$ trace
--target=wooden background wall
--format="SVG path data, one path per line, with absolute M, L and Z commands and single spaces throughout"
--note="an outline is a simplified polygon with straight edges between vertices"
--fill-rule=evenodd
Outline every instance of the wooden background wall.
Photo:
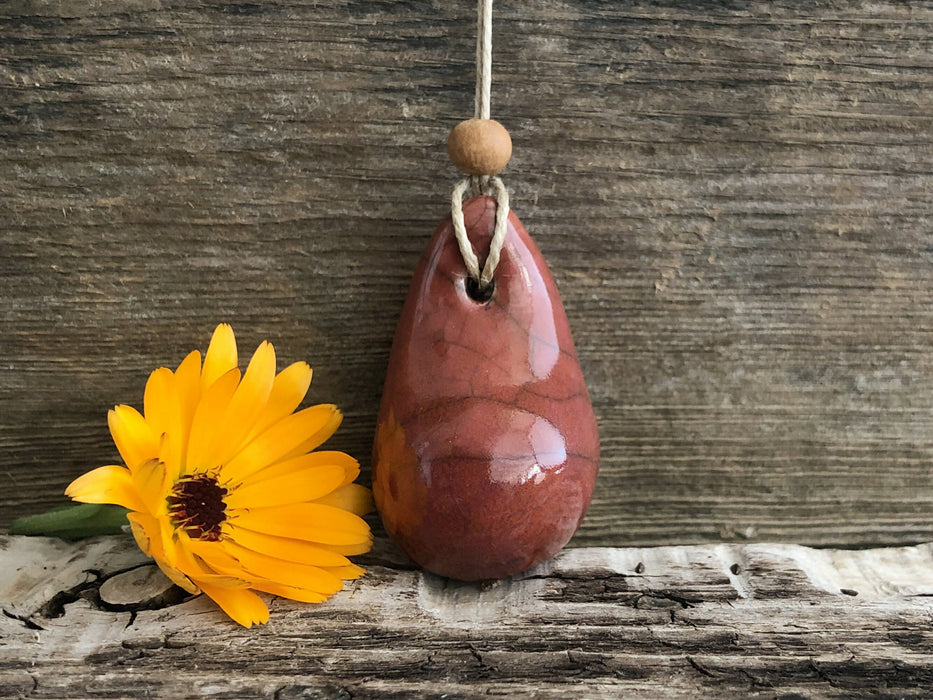
M 895 2 L 751 3 L 496 0 L 493 113 L 512 133 L 516 152 L 505 174 L 514 209 L 543 249 L 561 289 L 601 427 L 603 458 L 597 493 L 576 545 L 615 545 L 756 539 L 850 546 L 921 541 L 933 532 L 933 7 Z M 205 345 L 216 322 L 232 322 L 246 355 L 265 337 L 275 343 L 281 363 L 305 359 L 316 368 L 311 401 L 339 403 L 347 419 L 332 444 L 367 463 L 393 328 L 415 263 L 446 208 L 456 175 L 443 147 L 450 127 L 472 112 L 475 17 L 471 3 L 404 1 L 7 0 L 0 9 L 0 523 L 59 503 L 68 480 L 115 457 L 105 414 L 114 403 L 140 404 L 147 373 Z

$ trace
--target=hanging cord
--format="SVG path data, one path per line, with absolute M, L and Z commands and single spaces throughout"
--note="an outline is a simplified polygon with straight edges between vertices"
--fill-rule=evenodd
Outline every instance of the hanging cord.
M 507 189 L 499 177 L 486 175 L 467 177 L 457 183 L 452 193 L 451 212 L 455 236 L 469 275 L 479 283 L 480 289 L 486 289 L 491 282 L 498 263 L 507 228 L 509 208 L 509 197 Z M 494 231 L 488 255 L 482 271 L 466 231 L 462 209 L 462 198 L 469 189 L 478 194 L 491 190 L 495 195 L 497 206 Z M 478 0 L 477 25 L 476 82 L 474 115 L 476 119 L 489 119 L 492 70 L 492 0 Z
M 492 67 L 492 0 L 478 0 L 477 25 L 476 81 L 474 117 L 478 119 L 490 119 L 490 112 L 491 79 Z

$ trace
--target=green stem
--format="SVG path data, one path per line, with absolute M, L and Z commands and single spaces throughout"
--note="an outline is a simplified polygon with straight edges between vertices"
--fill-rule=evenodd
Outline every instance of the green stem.
M 14 535 L 45 536 L 57 537 L 67 540 L 75 540 L 100 535 L 119 534 L 127 524 L 126 514 L 130 511 L 120 506 L 103 504 L 81 504 L 61 506 L 41 514 L 27 516 L 17 519 L 11 526 L 10 533 Z

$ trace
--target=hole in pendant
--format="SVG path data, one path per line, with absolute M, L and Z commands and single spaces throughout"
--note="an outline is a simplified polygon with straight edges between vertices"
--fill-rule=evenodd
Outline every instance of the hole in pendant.
M 491 280 L 488 285 L 482 286 L 478 281 L 471 277 L 467 277 L 465 286 L 467 294 L 472 300 L 478 303 L 485 303 L 491 300 L 495 290 L 495 279 Z

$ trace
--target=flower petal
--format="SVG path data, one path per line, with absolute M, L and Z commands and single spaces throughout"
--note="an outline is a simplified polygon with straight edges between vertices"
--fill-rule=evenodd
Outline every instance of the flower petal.
M 159 455 L 156 460 L 162 463 L 165 469 L 167 477 L 169 483 L 174 482 L 180 474 L 183 461 L 178 438 L 181 433 L 177 432 L 171 433 L 163 433 L 160 443 Z
M 337 545 L 320 543 L 319 546 L 340 554 L 346 556 L 352 556 L 364 554 L 370 551 L 373 545 L 373 538 L 371 534 L 368 538 L 355 543 L 344 545 Z
M 250 475 L 243 480 L 243 485 L 248 486 L 255 483 L 309 469 L 339 465 L 344 471 L 343 483 L 352 483 L 359 475 L 359 464 L 357 460 L 343 452 L 333 451 L 319 451 L 302 455 L 298 457 L 276 463 Z
M 189 593 L 196 595 L 201 592 L 199 586 L 183 573 L 179 571 L 170 565 L 164 560 L 158 557 L 153 557 L 160 570 L 175 584 L 182 588 Z
M 177 569 L 197 584 L 202 582 L 226 588 L 247 588 L 252 584 L 240 576 L 218 573 L 199 556 L 194 553 L 189 546 L 190 538 L 177 548 Z
M 207 389 L 198 405 L 193 418 L 186 460 L 185 474 L 220 466 L 214 459 L 211 448 L 217 435 L 225 433 L 222 420 L 223 413 L 231 398 L 239 382 L 240 374 L 238 369 L 231 369 Z
M 274 382 L 276 361 L 274 348 L 269 342 L 263 342 L 255 352 L 240 383 L 237 387 L 222 417 L 223 432 L 215 432 L 213 450 L 218 464 L 223 464 L 235 454 L 247 437 L 257 417 L 267 402 Z
M 280 420 L 293 413 L 306 395 L 312 379 L 312 369 L 304 362 L 298 362 L 291 365 L 278 374 L 273 381 L 273 386 L 265 406 L 257 418 L 247 440 L 252 439 Z
M 187 576 L 166 561 L 160 524 L 157 519 L 147 513 L 131 513 L 127 516 L 130 524 L 131 530 L 138 545 L 143 552 L 154 559 L 159 567 L 172 582 L 194 595 L 200 592 L 196 584 Z
M 343 416 L 336 406 L 332 406 L 332 412 L 327 422 L 323 425 L 314 433 L 310 435 L 302 442 L 289 452 L 284 455 L 281 459 L 289 459 L 303 454 L 312 451 L 325 442 L 334 434 L 342 422 Z
M 318 603 L 326 601 L 330 596 L 322 594 L 316 591 L 298 588 L 273 582 L 261 582 L 254 585 L 254 589 L 299 602 L 312 603 Z
M 169 484 L 164 463 L 154 458 L 141 465 L 132 475 L 132 480 L 135 489 L 145 506 L 145 510 L 154 515 L 161 515 L 166 509 L 165 499 L 168 494 Z
M 242 547 L 231 541 L 225 541 L 223 544 L 228 553 L 232 556 L 255 578 L 304 589 L 313 590 L 326 595 L 332 594 L 342 589 L 343 583 L 338 577 L 319 567 L 283 560 Z
M 200 385 L 201 371 L 201 355 L 199 351 L 193 349 L 184 359 L 179 365 L 175 372 L 175 377 L 181 381 L 177 386 L 180 394 L 196 394 L 194 384 Z
M 126 405 L 117 405 L 108 414 L 108 423 L 113 440 L 125 463 L 131 472 L 139 465 L 153 458 L 158 456 L 160 443 L 159 438 L 152 430 L 142 415 L 135 409 Z
M 295 449 L 304 443 L 312 441 L 319 435 L 324 434 L 329 437 L 340 423 L 342 416 L 336 406 L 327 404 L 310 407 L 284 418 L 257 437 L 247 445 L 224 466 L 223 475 L 225 479 L 237 482 L 275 462 L 303 454 Z
M 345 566 L 339 567 L 326 567 L 325 570 L 338 578 L 345 580 L 354 580 L 362 577 L 365 573 L 365 569 L 352 563 Z
M 315 500 L 329 494 L 343 483 L 345 471 L 342 465 L 326 465 L 289 473 L 273 478 L 245 484 L 235 489 L 223 499 L 230 508 L 261 508 Z
M 159 520 L 150 514 L 143 512 L 134 512 L 127 515 L 133 533 L 138 545 L 147 555 L 164 557 L 164 549 L 162 543 L 163 535 Z
M 373 496 L 370 490 L 358 484 L 347 484 L 337 489 L 331 493 L 314 501 L 319 504 L 331 506 L 345 510 L 360 516 L 368 514 L 374 510 Z
M 228 510 L 228 517 L 235 518 L 232 525 L 240 526 L 257 532 L 284 537 L 289 537 L 327 544 L 356 544 L 367 540 L 371 537 L 369 527 L 360 517 L 346 511 L 329 506 L 311 503 L 299 503 L 270 508 L 259 508 L 246 511 Z
M 142 552 L 147 556 L 152 556 L 152 540 L 153 536 L 145 527 L 145 523 L 154 523 L 155 519 L 148 515 L 144 514 L 140 518 L 138 513 L 129 513 L 127 516 L 134 539 Z
M 178 544 L 176 538 L 176 531 L 172 525 L 168 517 L 158 518 L 159 528 L 161 536 L 161 543 L 166 561 L 173 567 L 177 567 L 178 555 Z
M 325 548 L 324 546 L 303 540 L 286 537 L 275 536 L 236 527 L 229 533 L 229 538 L 242 547 L 271 556 L 286 560 L 310 565 L 326 567 L 336 567 L 345 566 L 350 563 L 348 559 L 342 555 Z
M 87 503 L 110 503 L 120 505 L 135 511 L 144 510 L 145 507 L 134 486 L 131 474 L 125 467 L 114 465 L 109 465 L 97 468 L 77 478 L 66 488 L 65 495 L 76 501 Z
M 201 587 L 202 591 L 217 603 L 226 614 L 239 624 L 248 628 L 255 624 L 263 624 L 268 621 L 269 613 L 267 606 L 258 595 L 249 590 L 228 588 L 202 583 Z
M 193 554 L 199 559 L 212 571 L 220 575 L 237 578 L 252 583 L 256 578 L 245 571 L 241 564 L 228 553 L 220 541 L 207 541 L 191 538 L 184 534 L 180 535 L 181 543 L 180 548 Z
M 175 373 L 174 379 L 175 389 L 178 397 L 180 433 L 178 441 L 179 454 L 182 462 L 187 454 L 189 438 L 194 415 L 201 396 L 200 374 L 201 370 L 201 357 L 199 351 L 192 351 L 179 366 Z M 172 478 L 177 478 L 183 470 L 185 465 L 181 462 L 178 466 L 178 471 L 172 474 Z
M 144 394 L 144 415 L 147 422 L 156 435 L 161 435 L 172 427 L 173 417 L 177 415 L 177 408 L 173 384 L 174 376 L 171 370 L 163 367 L 152 372 L 147 381 Z
M 244 589 L 253 587 L 256 583 L 239 577 L 220 574 L 203 574 L 193 581 L 197 586 L 203 583 L 229 589 Z
M 160 368 L 151 374 L 146 386 L 144 401 L 144 415 L 154 434 L 160 437 L 159 459 L 166 463 L 166 470 L 173 478 L 179 474 L 182 459 L 181 440 L 186 431 L 182 428 L 182 412 L 174 374 L 168 368 Z
M 201 389 L 205 390 L 224 374 L 237 367 L 238 361 L 236 342 L 232 327 L 227 324 L 220 324 L 215 329 L 206 354 L 201 375 Z

